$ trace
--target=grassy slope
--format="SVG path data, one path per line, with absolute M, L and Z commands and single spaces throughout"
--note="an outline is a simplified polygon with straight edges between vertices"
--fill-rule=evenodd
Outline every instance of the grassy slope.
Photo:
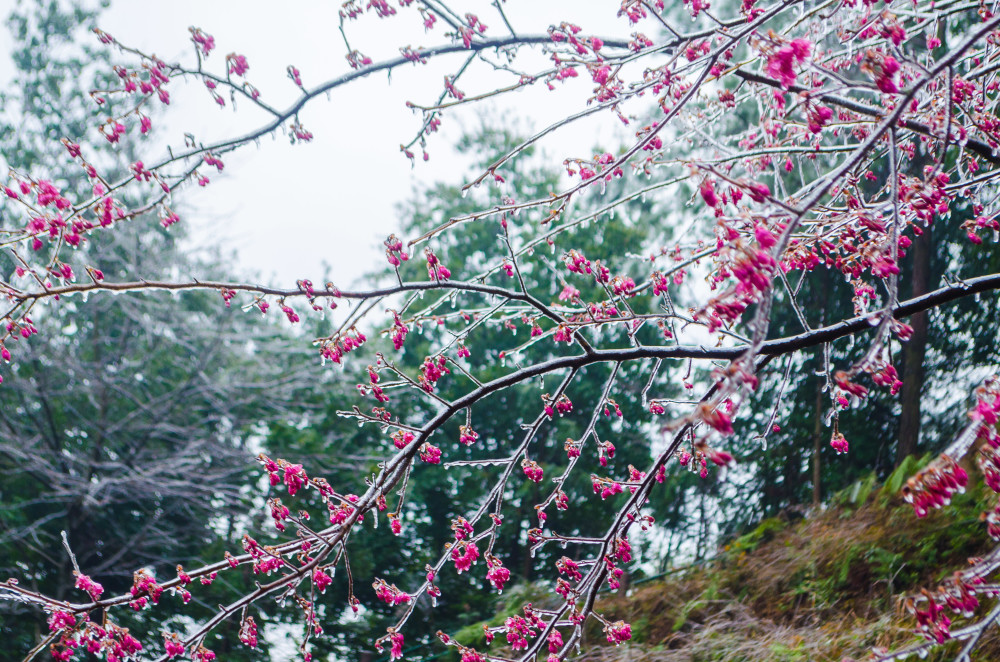
M 601 646 L 601 631 L 590 632 L 584 659 L 672 661 L 788 661 L 866 659 L 874 647 L 897 649 L 914 641 L 914 621 L 899 607 L 902 596 L 931 586 L 991 546 L 979 517 L 988 500 L 980 484 L 945 508 L 921 520 L 894 495 L 897 489 L 877 489 L 872 479 L 844 492 L 823 513 L 791 523 L 780 519 L 765 520 L 757 529 L 732 542 L 712 564 L 663 579 L 636 585 L 627 595 L 609 596 L 601 605 L 607 617 L 632 622 L 635 638 L 625 647 Z M 988 635 L 975 659 L 1000 659 L 1000 637 Z M 948 659 L 948 648 L 933 657 Z

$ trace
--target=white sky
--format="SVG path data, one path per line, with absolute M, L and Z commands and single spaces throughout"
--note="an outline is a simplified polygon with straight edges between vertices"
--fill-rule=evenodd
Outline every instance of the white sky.
M 300 117 L 316 138 L 311 143 L 292 146 L 283 138 L 265 140 L 225 159 L 227 169 L 206 188 L 186 187 L 175 199 L 185 221 L 200 241 L 223 242 L 240 254 L 233 275 L 252 273 L 276 284 L 292 285 L 300 277 L 322 282 L 324 262 L 331 265 L 329 277 L 342 288 L 383 263 L 381 241 L 399 226 L 395 205 L 409 197 L 417 183 L 443 180 L 456 183 L 468 170 L 446 146 L 458 137 L 461 125 L 474 126 L 477 110 L 470 108 L 447 115 L 441 133 L 429 146 L 432 160 L 413 169 L 398 147 L 412 138 L 421 120 L 404 106 L 406 100 L 431 103 L 441 91 L 443 76 L 459 66 L 462 54 L 395 72 L 390 85 L 385 74 L 358 81 L 324 99 L 313 100 Z M 298 92 L 286 76 L 286 66 L 297 65 L 307 88 L 349 70 L 344 58 L 346 50 L 338 30 L 337 2 L 305 1 L 287 4 L 281 11 L 274 2 L 173 0 L 169 3 L 116 0 L 104 14 L 100 26 L 122 42 L 170 61 L 191 59 L 188 26 L 198 26 L 215 37 L 217 46 L 207 64 L 221 72 L 226 52 L 245 53 L 251 68 L 248 77 L 274 107 L 285 108 Z M 241 133 L 264 122 L 266 117 L 246 104 L 220 111 L 198 82 L 186 86 L 171 82 L 171 105 L 155 125 L 170 144 L 180 146 L 187 131 L 205 143 Z M 586 33 L 623 36 L 631 32 L 626 21 L 615 18 L 619 2 L 548 0 L 540 2 L 507 2 L 505 6 L 516 30 L 536 34 L 570 16 Z M 415 11 L 383 21 L 369 15 L 349 26 L 352 45 L 377 61 L 397 54 L 399 45 L 430 46 L 445 42 L 443 25 L 426 35 Z M 520 92 L 503 101 L 491 115 L 527 117 L 526 127 L 540 128 L 553 119 L 583 108 L 592 86 L 578 78 L 577 85 L 552 93 L 543 88 Z M 555 164 L 568 156 L 590 156 L 595 143 L 614 145 L 615 122 L 604 114 L 543 145 Z M 498 16 L 486 2 L 455 2 L 479 14 L 494 35 L 505 33 Z M 466 79 L 458 85 L 469 94 L 488 89 L 491 79 L 484 75 Z M 0 40 L 0 85 L 10 74 L 6 31 Z M 14 1 L 0 0 L 0 14 L 6 17 Z M 145 160 L 154 163 L 164 152 L 155 149 Z

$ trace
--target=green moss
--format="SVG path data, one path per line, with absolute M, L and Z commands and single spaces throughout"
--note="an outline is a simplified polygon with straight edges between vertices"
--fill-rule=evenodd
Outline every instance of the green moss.
M 727 550 L 732 554 L 748 553 L 754 551 L 763 543 L 772 540 L 777 532 L 784 530 L 788 526 L 781 518 L 773 517 L 764 520 L 754 529 L 746 534 L 735 539 L 731 544 L 727 546 Z

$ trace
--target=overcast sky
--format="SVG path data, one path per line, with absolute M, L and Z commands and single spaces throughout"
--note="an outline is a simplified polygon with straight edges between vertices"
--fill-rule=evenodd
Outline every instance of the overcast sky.
M 405 100 L 430 103 L 441 92 L 443 76 L 460 65 L 461 55 L 396 71 L 391 80 L 384 74 L 358 81 L 326 98 L 313 101 L 300 116 L 305 126 L 317 136 L 311 143 L 292 146 L 280 136 L 227 157 L 225 172 L 204 189 L 186 187 L 178 197 L 187 223 L 198 239 L 223 242 L 239 252 L 235 273 L 256 273 L 269 282 L 291 285 L 297 278 L 323 279 L 323 263 L 329 264 L 331 280 L 343 287 L 382 262 L 381 240 L 400 225 L 396 208 L 420 183 L 441 180 L 458 183 L 469 170 L 448 148 L 465 126 L 475 126 L 480 109 L 470 108 L 447 114 L 441 133 L 430 145 L 431 160 L 413 169 L 398 147 L 412 138 L 421 118 L 405 108 Z M 207 63 L 221 73 L 226 52 L 244 53 L 251 67 L 248 77 L 273 106 L 287 107 L 298 93 L 285 74 L 289 63 L 298 67 L 307 88 L 347 71 L 344 44 L 338 31 L 337 2 L 302 1 L 285 5 L 278 11 L 272 2 L 173 0 L 169 3 L 115 1 L 104 14 L 99 25 L 123 42 L 168 60 L 191 60 L 188 26 L 199 26 L 215 37 L 217 49 Z M 267 120 L 247 104 L 219 110 L 200 84 L 171 84 L 172 104 L 156 123 L 160 138 L 178 147 L 187 131 L 206 143 L 239 134 Z M 547 26 L 572 17 L 588 33 L 628 35 L 628 24 L 615 17 L 617 2 L 548 0 L 540 2 L 507 2 L 508 13 L 516 29 L 530 33 L 543 33 Z M 446 42 L 441 27 L 426 35 L 415 11 L 385 21 L 368 15 L 348 28 L 352 44 L 377 61 L 397 55 L 399 45 L 428 46 Z M 491 105 L 493 118 L 522 117 L 524 127 L 539 128 L 558 117 L 582 108 L 592 87 L 580 79 L 577 84 L 553 94 L 540 86 Z M 546 151 L 557 164 L 568 156 L 589 156 L 596 143 L 613 141 L 614 124 L 606 114 L 544 144 Z M 481 5 L 480 16 L 495 35 L 502 32 L 498 16 L 485 2 L 461 2 L 463 9 Z M 459 85 L 469 94 L 485 90 L 499 79 L 482 72 Z M 10 74 L 9 48 L 1 48 L 0 83 Z M 14 2 L 0 0 L 0 11 L 6 17 Z M 150 163 L 163 153 L 159 150 L 145 159 Z

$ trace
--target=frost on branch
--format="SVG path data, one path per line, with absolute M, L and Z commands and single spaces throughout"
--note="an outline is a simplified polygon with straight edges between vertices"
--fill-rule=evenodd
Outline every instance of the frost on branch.
M 830 424 L 830 447 L 847 462 L 860 449 L 840 428 L 876 397 L 897 397 L 909 377 L 897 369 L 902 343 L 919 341 L 921 331 L 902 319 L 1000 288 L 1000 275 L 959 269 L 991 249 L 983 238 L 996 230 L 996 71 L 999 20 L 984 6 L 942 10 L 929 3 L 905 12 L 864 2 L 659 3 L 624 1 L 593 27 L 571 16 L 553 25 L 534 26 L 500 2 L 479 13 L 403 0 L 344 3 L 339 11 L 347 68 L 250 62 L 235 42 L 216 56 L 216 37 L 194 26 L 189 57 L 171 63 L 97 30 L 98 40 L 116 54 L 111 85 L 92 94 L 102 116 L 93 128 L 100 141 L 67 136 L 61 156 L 86 185 L 74 187 L 16 166 L 4 184 L 4 302 L 0 357 L 12 364 L 45 326 L 46 309 L 108 292 L 215 290 L 230 309 L 281 310 L 280 322 L 313 334 L 319 357 L 356 386 L 338 401 L 338 415 L 362 426 L 365 448 L 380 455 L 354 475 L 325 476 L 302 458 L 260 455 L 264 531 L 245 531 L 238 552 L 168 577 L 139 568 L 129 589 L 109 596 L 81 568 L 73 600 L 8 581 L 0 596 L 31 604 L 48 614 L 48 651 L 63 660 L 90 646 L 119 661 L 142 654 L 211 660 L 213 636 L 223 621 L 237 624 L 238 640 L 251 649 L 267 641 L 250 612 L 276 601 L 295 612 L 302 627 L 300 653 L 309 660 L 313 639 L 342 624 L 336 614 L 378 610 L 389 625 L 373 645 L 398 659 L 422 612 L 450 599 L 459 574 L 497 593 L 533 573 L 553 589 L 544 601 L 522 603 L 498 625 L 485 626 L 483 648 L 442 630 L 436 639 L 469 660 L 573 656 L 586 628 L 599 628 L 610 646 L 633 641 L 632 625 L 603 616 L 598 595 L 625 586 L 670 480 L 716 481 L 752 468 L 790 415 L 781 393 L 796 371 L 819 374 L 816 425 Z M 298 113 L 361 77 L 444 65 L 442 88 L 406 106 L 417 114 L 400 150 L 413 161 L 465 107 L 517 91 L 554 95 L 582 88 L 587 100 L 527 139 L 498 142 L 476 174 L 439 209 L 415 210 L 413 224 L 384 240 L 385 272 L 349 289 L 303 278 L 290 287 L 201 279 L 152 280 L 140 270 L 109 272 L 90 262 L 90 245 L 152 215 L 169 233 L 180 220 L 173 199 L 235 170 L 229 154 L 273 133 L 304 143 L 332 127 L 304 127 Z M 987 382 L 957 447 L 915 475 L 904 492 L 920 516 L 943 504 L 969 481 L 959 459 L 975 440 L 986 483 L 996 490 L 997 385 Z M 173 89 L 194 81 L 214 105 L 264 117 L 251 133 L 186 141 L 159 155 L 147 137 L 155 128 L 148 108 L 171 106 Z M 163 620 L 219 576 L 243 578 L 248 588 L 213 615 L 141 642 L 119 624 L 127 610 Z M 938 644 L 952 635 L 944 609 L 974 613 L 978 583 L 997 568 L 991 557 L 945 587 L 908 603 L 922 634 Z M 584 140 L 552 176 L 531 170 L 531 152 L 548 134 L 571 131 L 576 120 L 592 115 L 627 129 L 620 149 L 593 149 Z M 960 229 L 947 243 L 955 274 L 934 292 L 904 286 L 920 236 Z M 354 574 L 363 540 L 399 538 L 426 551 L 423 572 Z M 379 61 L 348 41 L 353 21 L 411 21 L 413 40 Z M 415 502 L 435 480 L 461 484 L 442 513 Z M 99 155 L 135 142 L 142 153 L 119 174 Z M 800 292 L 818 274 L 832 276 L 826 304 L 809 303 Z M 253 76 L 286 65 L 286 89 L 257 89 Z M 998 533 L 996 512 L 985 517 L 990 535 Z M 743 436 L 762 440 L 748 452 Z

